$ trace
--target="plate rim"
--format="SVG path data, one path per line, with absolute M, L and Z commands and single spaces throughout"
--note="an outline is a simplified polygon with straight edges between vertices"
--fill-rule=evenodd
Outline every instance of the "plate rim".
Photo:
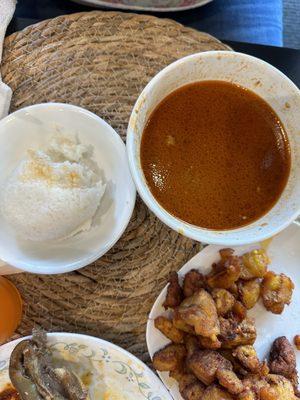
M 126 357 L 143 366 L 151 378 L 151 380 L 156 381 L 159 386 L 159 391 L 163 391 L 164 396 L 168 399 L 173 400 L 173 399 L 168 389 L 157 374 L 147 366 L 144 362 L 134 355 L 128 351 L 117 345 L 104 339 L 97 337 L 85 334 L 65 332 L 50 332 L 46 335 L 55 338 L 64 338 L 66 337 L 70 339 L 75 338 L 80 338 L 87 339 L 99 344 L 102 344 L 115 350 L 126 356 Z M 21 340 L 31 339 L 32 335 L 28 335 L 14 340 L 4 344 L 0 346 L 0 350 L 6 347 L 8 348 L 14 345 L 13 349 Z
M 214 0 L 202 0 L 200 3 L 193 5 L 177 7 L 171 7 L 167 8 L 163 7 L 147 7 L 130 5 L 118 4 L 113 4 L 108 2 L 104 0 L 70 0 L 74 2 L 85 5 L 92 6 L 104 7 L 108 8 L 126 10 L 156 12 L 176 12 L 181 11 L 190 10 L 206 5 Z

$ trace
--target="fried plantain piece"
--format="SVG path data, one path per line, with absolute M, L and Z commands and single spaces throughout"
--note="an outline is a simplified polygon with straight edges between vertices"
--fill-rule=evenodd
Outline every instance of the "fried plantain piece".
M 253 319 L 246 317 L 243 321 L 239 322 L 234 319 L 226 319 L 220 316 L 220 328 L 221 332 L 219 338 L 222 344 L 222 348 L 233 348 L 237 347 L 241 345 L 251 345 L 255 342 L 256 338 L 256 330 Z
M 254 395 L 254 399 L 259 399 L 261 389 L 264 387 L 268 386 L 268 384 L 266 381 L 265 377 L 262 377 L 258 374 L 249 374 L 242 380 L 245 390 L 245 392 L 249 394 L 253 394 Z
M 206 385 L 209 385 L 213 383 L 216 377 L 216 373 L 218 369 L 223 368 L 228 369 L 232 369 L 232 364 L 220 354 L 218 352 L 211 350 L 196 350 L 191 356 L 187 358 L 186 363 L 187 367 L 189 368 L 198 379 Z
M 242 257 L 242 262 L 240 278 L 244 280 L 249 280 L 255 278 L 263 278 L 267 271 L 267 267 L 270 262 L 270 260 L 267 255 L 264 249 L 257 249 L 259 250 L 254 250 L 244 254 Z
M 183 298 L 183 292 L 181 287 L 179 283 L 178 276 L 177 272 L 173 271 L 172 271 L 169 276 L 169 281 L 168 279 L 169 284 L 167 288 L 167 293 L 166 298 L 163 304 L 164 309 L 170 308 L 174 308 L 180 305 L 181 302 Z
M 205 387 L 202 383 L 197 380 L 198 381 L 193 382 L 188 385 L 180 392 L 184 400 L 197 400 L 202 399 L 205 389 Z
M 253 391 L 246 389 L 248 390 L 245 390 L 241 393 L 238 395 L 237 399 L 240 400 L 257 400 L 257 396 L 255 395 Z
M 249 371 L 245 369 L 243 365 L 240 363 L 238 359 L 234 357 L 232 353 L 232 349 L 222 349 L 218 350 L 221 355 L 232 363 L 233 369 L 234 373 L 235 372 L 241 376 L 246 376 L 249 372 Z
M 226 261 L 226 260 L 234 255 L 234 250 L 230 248 L 225 248 L 220 250 L 219 249 L 219 253 L 222 261 Z
M 206 388 L 206 389 L 202 397 L 201 396 L 201 400 L 233 400 L 233 399 L 232 395 L 217 385 L 214 384 Z
M 205 278 L 203 274 L 202 274 L 198 271 L 194 269 L 193 269 L 187 273 L 184 278 L 183 285 L 183 289 L 184 297 L 190 297 L 200 289 L 205 287 Z
M 244 306 L 245 306 L 248 310 L 253 308 L 259 299 L 260 295 L 261 288 L 260 285 L 260 281 L 257 279 L 253 279 L 251 280 L 245 281 L 241 281 L 241 279 L 238 283 L 238 287 L 239 297 Z
M 239 301 L 236 301 L 233 306 L 232 311 L 232 317 L 238 320 L 239 321 L 241 321 L 245 319 L 247 315 L 247 310 L 245 306 Z
M 298 385 L 297 371 L 296 366 L 296 358 L 294 350 L 287 338 L 284 336 L 278 338 L 274 341 L 270 351 L 269 362 L 269 366 L 271 374 L 276 374 L 281 375 L 290 380 L 293 384 L 296 389 Z
M 273 272 L 268 271 L 265 276 L 262 283 L 262 297 L 265 308 L 273 313 L 277 314 L 281 314 L 284 310 L 284 306 L 290 304 L 291 299 L 294 285 L 290 278 L 283 274 L 278 275 Z
M 154 320 L 154 324 L 157 329 L 173 342 L 176 343 L 182 343 L 183 341 L 184 333 L 173 325 L 173 322 L 167 318 L 163 316 L 159 316 Z
M 182 367 L 183 362 L 186 355 L 186 350 L 184 344 L 170 344 L 165 347 L 154 354 L 153 359 L 153 365 L 156 370 L 161 371 L 172 371 L 183 368 Z
M 211 294 L 215 302 L 218 315 L 224 316 L 225 315 L 233 308 L 235 302 L 235 298 L 234 297 L 228 290 L 219 288 L 216 288 L 212 290 Z
M 241 345 L 243 346 L 238 346 L 232 353 L 233 356 L 238 359 L 238 360 L 242 365 L 244 367 L 248 370 L 254 373 L 259 372 L 261 365 L 257 355 L 256 351 L 252 345 Z
M 228 289 L 239 279 L 241 270 L 241 265 L 240 258 L 236 256 L 232 256 L 223 261 L 221 260 L 220 262 L 212 266 L 213 270 L 207 275 L 207 283 L 209 287 L 214 288 L 219 288 Z
M 216 376 L 218 380 L 220 385 L 227 389 L 229 393 L 236 395 L 240 393 L 244 390 L 244 386 L 242 382 L 238 377 L 232 370 L 224 369 L 221 368 L 217 370 Z
M 284 377 L 279 375 L 271 374 L 266 377 L 266 381 L 269 385 L 264 387 L 260 390 L 260 399 L 263 400 L 296 400 L 296 396 L 295 396 L 293 387 L 290 381 Z
M 180 318 L 189 325 L 194 327 L 196 334 L 216 340 L 217 336 L 220 332 L 219 322 L 215 303 L 214 303 L 213 299 L 209 293 L 203 289 L 201 289 L 191 297 L 185 299 L 181 304 L 178 310 Z
M 175 327 L 181 331 L 193 335 L 195 335 L 195 330 L 193 326 L 187 324 L 180 316 L 178 308 L 177 308 L 174 310 L 173 319 L 172 321 L 174 326 Z
M 177 369 L 173 371 L 170 371 L 169 376 L 177 381 L 179 388 L 180 393 L 189 385 L 192 383 L 196 382 L 200 382 L 198 380 L 193 374 L 181 369 Z
M 294 338 L 294 343 L 298 351 L 299 349 L 300 351 L 300 335 L 296 335 Z

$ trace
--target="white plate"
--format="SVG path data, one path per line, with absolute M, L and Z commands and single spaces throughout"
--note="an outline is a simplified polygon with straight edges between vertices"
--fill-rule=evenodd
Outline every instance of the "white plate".
M 299 271 L 300 249 L 300 226 L 294 223 L 272 239 L 267 249 L 268 254 L 272 260 L 269 269 L 279 273 L 282 272 L 289 276 L 295 284 L 295 288 L 291 304 L 286 306 L 282 315 L 276 315 L 269 312 L 265 309 L 261 303 L 257 304 L 247 315 L 254 317 L 257 330 L 257 338 L 254 345 L 260 358 L 263 359 L 268 355 L 271 345 L 276 338 L 280 336 L 286 336 L 292 344 L 295 335 L 300 333 L 300 320 L 299 316 L 300 304 L 300 276 Z M 155 302 L 148 318 L 146 337 L 149 354 L 152 357 L 154 353 L 169 343 L 168 339 L 154 327 L 154 319 L 160 315 L 169 315 L 162 305 L 166 295 L 166 286 Z M 183 277 L 186 273 L 192 269 L 197 269 L 203 273 L 208 273 L 211 269 L 212 263 L 218 261 L 220 257 L 218 251 L 225 246 L 209 245 L 190 260 L 179 271 L 179 276 Z M 157 372 L 176 400 L 182 400 L 176 381 L 170 378 L 166 372 Z M 247 245 L 234 248 L 237 256 L 261 246 L 259 245 Z M 297 362 L 298 370 L 300 367 L 300 352 L 296 351 Z
M 92 371 L 93 375 L 98 383 L 99 387 L 89 387 L 89 393 L 91 400 L 117 399 L 120 400 L 171 400 L 169 393 L 157 376 L 144 364 L 134 356 L 121 348 L 113 344 L 98 338 L 78 334 L 68 333 L 51 333 L 47 335 L 48 337 L 48 342 L 55 359 L 62 359 L 79 364 L 80 370 L 76 370 L 79 376 Z M 0 347 L 0 393 L 10 382 L 8 372 L 8 368 L 10 355 L 17 343 L 23 339 L 19 339 Z M 122 394 L 130 392 L 130 396 L 124 398 L 111 396 L 103 397 L 101 392 L 110 389 L 119 389 Z
M 204 5 L 214 0 L 105 0 L 72 0 L 76 3 L 99 7 L 116 8 L 122 9 L 137 10 L 157 12 L 168 12 L 181 11 L 196 8 Z
M 97 221 L 91 230 L 58 242 L 33 242 L 20 239 L 5 223 L 2 215 L 0 215 L 0 258 L 6 263 L 29 272 L 44 274 L 51 274 L 67 272 L 80 268 L 94 261 L 108 251 L 120 237 L 126 228 L 131 217 L 135 202 L 136 191 L 130 173 L 126 154 L 125 145 L 114 129 L 103 120 L 94 114 L 84 109 L 72 105 L 56 103 L 47 103 L 23 108 L 0 121 L 0 186 L 5 183 L 11 172 L 24 157 L 29 148 L 46 148 L 50 138 L 57 128 L 63 133 L 78 134 L 79 139 L 83 144 L 94 145 L 94 159 L 97 163 L 101 171 L 106 185 L 106 189 L 97 213 Z

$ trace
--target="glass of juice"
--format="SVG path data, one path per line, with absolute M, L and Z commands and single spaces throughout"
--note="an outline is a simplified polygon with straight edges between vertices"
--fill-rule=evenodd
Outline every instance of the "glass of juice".
M 16 287 L 7 279 L 1 276 L 0 277 L 0 345 L 6 341 L 12 336 L 20 322 L 22 314 L 22 300 L 20 295 Z

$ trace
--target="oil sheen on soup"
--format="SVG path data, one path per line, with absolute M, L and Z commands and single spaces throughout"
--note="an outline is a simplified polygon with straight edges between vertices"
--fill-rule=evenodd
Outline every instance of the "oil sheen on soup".
M 234 229 L 248 224 L 258 219 L 268 212 L 277 202 L 285 187 L 289 176 L 291 159 L 289 143 L 283 125 L 274 111 L 265 101 L 253 92 L 237 85 L 221 81 L 204 81 L 186 85 L 169 94 L 152 112 L 143 132 L 141 146 L 141 161 L 142 169 L 148 185 L 154 197 L 168 212 L 186 222 L 200 227 L 217 230 Z

